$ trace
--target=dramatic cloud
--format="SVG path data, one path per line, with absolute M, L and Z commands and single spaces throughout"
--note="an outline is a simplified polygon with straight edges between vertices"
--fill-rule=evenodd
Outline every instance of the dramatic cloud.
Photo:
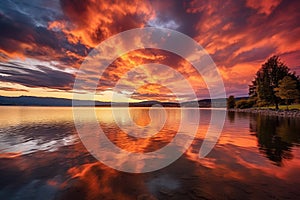
M 106 1 L 82 0 L 26 1 L 9 0 L 1 2 L 0 8 L 0 83 L 7 83 L 11 85 L 0 85 L 0 95 L 10 93 L 15 96 L 19 92 L 25 92 L 21 85 L 30 88 L 42 88 L 46 94 L 48 89 L 61 91 L 62 97 L 65 97 L 64 91 L 70 93 L 77 70 L 90 51 L 101 42 L 113 35 L 130 29 L 150 26 L 173 29 L 186 34 L 194 39 L 207 50 L 215 62 L 223 78 L 228 95 L 243 96 L 247 95 L 248 86 L 257 70 L 266 59 L 274 54 L 279 55 L 288 66 L 299 75 L 300 71 L 300 2 L 296 0 L 275 0 L 265 1 L 253 0 L 203 1 L 193 0 L 189 1 L 157 0 L 152 1 L 126 0 Z M 198 98 L 204 98 L 208 96 L 206 85 L 202 79 L 192 66 L 181 58 L 168 52 L 148 50 L 144 49 L 127 54 L 113 62 L 107 69 L 99 81 L 98 92 L 103 95 L 111 91 L 115 84 L 126 75 L 129 80 L 122 82 L 122 88 L 116 92 L 123 95 L 137 84 L 145 84 L 133 93 L 132 98 L 139 99 L 174 100 L 172 94 L 165 87 L 166 85 L 171 88 L 175 86 L 181 91 L 182 98 L 188 98 L 184 92 L 185 88 L 175 75 L 164 69 L 146 67 L 126 73 L 137 65 L 149 63 L 160 63 L 168 66 L 180 73 L 188 81 L 196 92 Z M 97 69 L 87 69 L 85 78 L 88 83 L 99 79 Z
M 160 100 L 167 101 L 168 97 L 171 100 L 176 101 L 176 97 L 180 100 L 194 100 L 193 95 L 195 94 L 199 98 L 205 98 L 208 94 L 207 88 L 202 76 L 193 66 L 184 59 L 173 53 L 167 51 L 154 49 L 141 49 L 139 50 L 132 51 L 120 57 L 107 67 L 98 82 L 98 70 L 96 66 L 97 62 L 93 65 L 88 66 L 83 70 L 82 70 L 78 79 L 82 80 L 82 86 L 80 89 L 92 91 L 96 84 L 98 84 L 97 91 L 114 91 L 125 95 L 129 95 L 131 98 L 149 100 Z M 190 93 L 192 88 L 194 92 Z
M 74 79 L 74 75 L 53 68 L 53 66 L 51 67 L 40 65 L 31 66 L 31 69 L 27 66 L 17 62 L 10 62 L 6 63 L 0 63 L 0 81 L 3 82 L 17 83 L 29 87 L 40 87 L 53 89 L 66 90 L 72 90 Z
M 60 3 L 65 16 L 66 17 L 62 20 L 55 21 L 49 24 L 50 29 L 56 28 L 57 29 L 61 29 L 67 36 L 69 42 L 74 43 L 82 42 L 84 44 L 90 47 L 95 47 L 100 42 L 114 34 L 130 29 L 135 28 L 143 27 L 149 19 L 153 16 L 153 12 L 150 3 L 146 1 L 130 0 L 117 0 L 112 3 L 108 1 L 97 1 L 65 0 L 61 0 Z
M 251 8 L 256 9 L 258 13 L 267 15 L 271 14 L 274 9 L 278 6 L 281 1 L 282 0 L 271 0 L 267 1 L 251 0 L 247 0 L 247 1 L 246 5 Z
M 56 4 L 51 8 L 51 3 L 43 2 L 45 3 L 33 2 L 29 4 L 16 3 L 12 1 L 6 1 L 1 3 L 0 16 L 0 25 L 1 29 L 0 36 L 0 60 L 4 61 L 13 58 L 28 58 L 26 57 L 37 59 L 44 61 L 60 61 L 62 66 L 67 67 L 75 67 L 79 65 L 88 52 L 88 48 L 80 43 L 72 44 L 69 43 L 64 33 L 60 31 L 56 31 L 48 30 L 48 23 L 57 18 L 61 18 L 60 8 Z
M 220 1 L 212 1 L 208 2 L 200 1 L 193 1 L 187 4 L 187 12 L 195 14 L 199 16 L 199 21 L 195 24 L 195 28 L 198 34 L 194 38 L 209 52 L 219 68 L 221 69 L 228 94 L 246 94 L 247 90 L 247 83 L 250 83 L 254 73 L 267 58 L 275 54 L 282 56 L 284 60 L 293 71 L 299 71 L 299 63 L 295 63 L 293 58 L 287 55 L 292 54 L 299 50 L 300 42 L 298 35 L 300 35 L 300 24 L 299 20 L 300 15 L 298 11 L 300 3 L 296 1 L 257 1 L 249 0 L 245 2 L 241 1 L 226 1 L 225 3 Z M 239 85 L 244 85 L 244 88 L 236 88 Z M 232 90 L 234 85 L 236 89 Z

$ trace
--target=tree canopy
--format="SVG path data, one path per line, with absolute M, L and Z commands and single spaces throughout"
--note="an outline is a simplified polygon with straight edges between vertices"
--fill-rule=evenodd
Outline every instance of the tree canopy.
M 276 95 L 277 89 L 274 88 L 279 88 L 279 84 L 282 79 L 287 76 L 291 78 L 292 79 L 296 80 L 296 88 L 299 89 L 299 79 L 295 74 L 291 73 L 289 68 L 282 62 L 281 61 L 278 56 L 272 56 L 267 60 L 257 72 L 254 79 L 249 87 L 249 96 L 252 97 L 257 98 L 258 101 L 263 102 L 266 104 L 275 104 L 277 110 L 278 108 L 279 101 L 283 98 L 278 95 Z M 281 89 L 284 90 L 284 88 Z
M 234 96 L 230 95 L 232 96 L 229 96 L 228 100 L 227 98 L 227 107 L 228 109 L 235 108 L 235 100 Z
M 277 88 L 275 88 L 275 95 L 280 98 L 286 100 L 286 103 L 288 107 L 289 101 L 290 100 L 291 100 L 299 98 L 299 91 L 297 88 L 297 81 L 295 80 L 290 76 L 286 76 L 281 80 L 279 82 L 279 87 Z

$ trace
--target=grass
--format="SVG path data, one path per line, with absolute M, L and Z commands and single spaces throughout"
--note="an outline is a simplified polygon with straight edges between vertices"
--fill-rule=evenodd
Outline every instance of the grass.
M 293 109 L 297 109 L 300 110 L 300 104 L 291 104 L 293 105 L 289 105 L 288 108 L 289 110 Z M 275 106 L 270 106 L 266 107 L 258 107 L 256 108 L 263 109 L 275 109 Z M 287 108 L 287 106 L 285 105 L 279 105 L 279 109 L 282 110 L 286 110 Z

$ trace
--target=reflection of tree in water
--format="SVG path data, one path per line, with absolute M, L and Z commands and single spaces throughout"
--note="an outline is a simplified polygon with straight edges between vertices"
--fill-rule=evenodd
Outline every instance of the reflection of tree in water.
M 299 120 L 295 119 L 274 117 L 267 116 L 255 115 L 250 118 L 250 131 L 254 133 L 258 140 L 259 149 L 262 153 L 266 154 L 267 158 L 274 162 L 275 165 L 281 166 L 283 159 L 292 159 L 293 157 L 291 150 L 292 146 L 300 143 L 300 134 L 298 133 L 300 129 L 300 125 Z
M 235 113 L 237 112 L 229 112 L 231 111 L 227 112 L 227 116 L 229 120 L 230 123 L 234 123 L 235 119 Z

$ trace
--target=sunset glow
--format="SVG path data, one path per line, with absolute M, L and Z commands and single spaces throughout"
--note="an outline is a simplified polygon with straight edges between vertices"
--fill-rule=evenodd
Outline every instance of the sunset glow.
M 71 99 L 73 95 L 73 84 L 81 64 L 91 51 L 103 41 L 116 34 L 135 28 L 149 27 L 168 28 L 185 34 L 197 41 L 211 56 L 223 78 L 227 95 L 248 96 L 248 87 L 256 72 L 269 56 L 278 55 L 287 66 L 298 75 L 300 74 L 300 15 L 299 11 L 300 5 L 299 1 L 279 0 L 262 1 L 254 0 L 236 1 L 232 0 L 226 1 L 168 1 L 115 1 L 111 3 L 107 1 L 80 1 L 63 0 L 59 1 L 25 1 L 19 4 L 12 1 L 5 1 L 0 4 L 0 96 L 33 96 L 66 98 Z M 184 84 L 176 79 L 174 74 L 159 68 L 141 67 L 135 71 L 130 80 L 123 82 L 125 89 L 113 92 L 111 88 L 130 70 L 143 64 L 152 63 L 159 63 L 170 67 L 181 73 L 184 78 L 188 81 L 196 93 L 198 99 L 209 98 L 205 82 L 192 66 L 182 58 L 167 51 L 148 49 L 140 49 L 122 56 L 114 61 L 107 69 L 99 82 L 95 99 L 103 101 L 110 101 L 114 93 L 119 101 L 136 101 L 147 100 L 174 101 L 178 100 L 170 89 L 175 86 L 179 90 L 185 92 Z M 146 83 L 137 89 L 130 97 L 126 96 L 126 88 L 141 82 Z M 93 74 L 88 78 L 99 78 L 96 69 L 91 69 Z M 181 100 L 190 100 L 183 96 Z M 170 88 L 162 84 L 167 84 Z

